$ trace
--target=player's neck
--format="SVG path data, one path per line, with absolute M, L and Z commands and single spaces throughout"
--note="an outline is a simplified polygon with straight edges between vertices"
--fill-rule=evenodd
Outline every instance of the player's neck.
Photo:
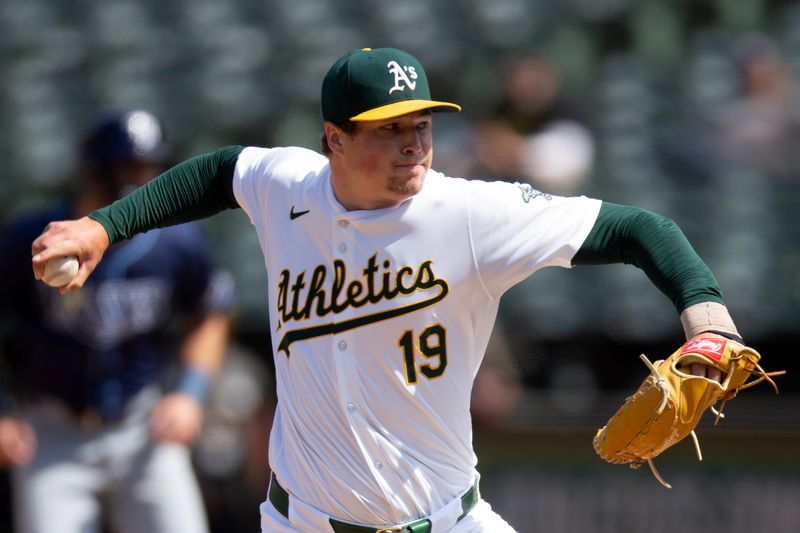
M 340 167 L 338 169 L 332 161 L 330 178 L 334 195 L 339 203 L 348 211 L 371 210 L 395 207 L 404 202 L 407 198 L 397 198 L 375 197 L 362 190 L 355 181 L 347 177 L 346 170 Z
M 351 181 L 342 178 L 343 171 L 336 172 L 331 167 L 331 186 L 333 189 L 333 194 L 341 205 L 349 211 L 359 211 L 373 209 L 379 209 L 382 207 L 392 207 L 389 205 L 381 205 L 358 191 L 352 185 Z

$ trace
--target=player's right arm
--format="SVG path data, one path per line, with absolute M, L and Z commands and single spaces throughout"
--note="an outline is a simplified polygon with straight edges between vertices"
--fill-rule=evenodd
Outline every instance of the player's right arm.
M 32 244 L 32 266 L 37 280 L 42 278 L 45 263 L 54 258 L 73 255 L 79 257 L 80 269 L 75 279 L 59 291 L 63 293 L 81 287 L 99 262 L 108 247 L 112 244 L 148 230 L 209 217 L 223 210 L 239 207 L 234 196 L 232 182 L 237 159 L 243 148 L 239 146 L 231 146 L 192 158 L 171 168 L 131 194 L 78 220 L 53 222 L 45 230 Z
M 727 338 L 743 343 L 735 325 L 725 306 L 719 284 L 709 268 L 696 252 L 676 223 L 670 218 L 635 207 L 604 202 L 592 230 L 572 260 L 574 265 L 584 265 L 622 263 L 634 265 L 642 270 L 659 290 L 671 300 L 679 314 L 687 340 L 708 337 Z M 689 373 L 720 381 L 720 371 L 708 364 L 692 364 Z
M 676 223 L 669 218 L 640 208 L 604 202 L 592 230 L 572 260 L 573 265 L 588 265 L 621 263 L 634 265 L 642 270 L 659 290 L 669 298 L 680 315 L 687 340 L 702 334 L 718 334 L 742 342 L 737 330 L 725 307 L 720 287 L 712 272 L 696 252 Z

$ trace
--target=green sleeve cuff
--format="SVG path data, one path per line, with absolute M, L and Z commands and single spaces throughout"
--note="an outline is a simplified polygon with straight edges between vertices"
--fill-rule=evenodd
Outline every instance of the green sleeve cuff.
M 89 214 L 89 217 L 100 223 L 108 234 L 110 243 L 128 239 L 137 234 L 152 229 L 209 217 L 223 210 L 238 207 L 233 191 L 233 178 L 236 162 L 243 146 L 229 146 L 188 160 L 173 167 L 127 196 Z
M 679 313 L 691 305 L 708 301 L 724 304 L 721 290 L 716 279 L 708 267 L 697 254 L 674 220 L 639 208 L 603 202 L 594 226 L 572 261 L 574 265 L 606 264 L 619 263 L 631 264 L 643 270 L 649 278 L 672 302 Z

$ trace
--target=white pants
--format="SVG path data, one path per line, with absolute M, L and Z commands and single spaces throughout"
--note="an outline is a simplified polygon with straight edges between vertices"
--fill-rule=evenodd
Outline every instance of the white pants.
M 334 533 L 328 525 L 324 531 L 320 529 L 320 524 L 327 524 L 327 518 L 307 509 L 291 509 L 292 517 L 291 522 L 286 518 L 267 500 L 260 505 L 261 518 L 261 533 Z M 480 499 L 471 511 L 451 528 L 446 533 L 516 533 L 514 529 L 497 514 L 485 500 Z M 432 533 L 445 533 L 439 530 Z
M 150 409 L 158 398 L 158 392 L 151 389 L 136 397 L 131 409 L 120 423 L 89 431 L 80 427 L 65 408 L 55 403 L 40 403 L 27 409 L 22 415 L 32 424 L 37 436 L 38 450 L 33 462 L 12 472 L 12 485 L 17 533 L 94 533 L 100 531 L 101 507 L 105 509 L 114 533 L 207 533 L 208 529 L 204 507 L 191 464 L 189 450 L 183 446 L 171 444 L 155 444 L 149 439 L 147 422 Z

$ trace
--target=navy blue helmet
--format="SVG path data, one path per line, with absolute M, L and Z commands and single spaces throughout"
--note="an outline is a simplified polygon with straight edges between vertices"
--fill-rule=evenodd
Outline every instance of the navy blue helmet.
M 100 115 L 87 131 L 82 148 L 82 156 L 85 163 L 96 166 L 128 161 L 147 161 L 165 163 L 168 153 L 168 148 L 165 142 L 161 123 L 156 116 L 147 111 L 139 109 L 111 111 Z

